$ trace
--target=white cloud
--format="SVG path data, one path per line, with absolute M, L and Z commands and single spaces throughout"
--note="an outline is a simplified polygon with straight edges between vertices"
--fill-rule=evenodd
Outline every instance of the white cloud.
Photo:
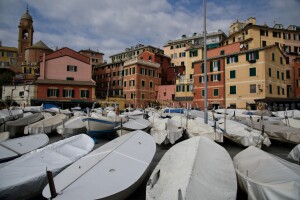
M 29 11 L 33 18 L 35 31 L 34 36 L 34 42 L 41 40 L 50 47 L 61 47 L 66 46 L 75 50 L 88 49 L 98 50 L 104 53 L 106 58 L 111 55 L 122 51 L 126 48 L 139 43 L 161 47 L 169 40 L 178 38 L 184 34 L 189 35 L 195 32 L 202 32 L 203 28 L 202 7 L 202 1 L 190 0 L 128 0 L 124 1 L 120 0 L 53 0 L 49 1 L 45 0 L 28 0 L 24 1 L 14 0 L 0 0 L 0 39 L 4 45 L 11 46 L 17 46 L 18 24 L 21 16 L 26 10 L 27 1 L 29 5 Z M 237 19 L 244 20 L 250 17 L 256 17 L 259 24 L 266 22 L 271 25 L 274 20 L 285 25 L 294 24 L 299 25 L 299 0 L 290 0 L 284 1 L 284 7 L 281 0 L 243 1 L 237 1 L 233 0 L 221 1 L 213 0 L 207 2 L 207 31 L 210 32 L 220 29 L 227 33 L 230 23 Z

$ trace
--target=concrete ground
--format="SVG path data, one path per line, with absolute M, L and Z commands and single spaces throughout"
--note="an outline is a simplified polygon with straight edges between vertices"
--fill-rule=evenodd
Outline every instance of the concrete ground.
M 146 184 L 151 174 L 155 167 L 166 152 L 170 147 L 171 149 L 171 145 L 165 146 L 161 146 L 157 145 L 156 152 L 156 153 L 150 167 L 148 174 L 139 188 L 129 197 L 125 200 L 144 200 L 145 198 L 146 188 Z M 272 141 L 272 145 L 269 147 L 263 147 L 263 151 L 264 150 L 269 153 L 273 154 L 286 160 L 290 161 L 292 161 L 287 158 L 287 156 L 292 149 L 296 145 L 283 143 L 275 141 Z M 226 139 L 224 139 L 224 143 L 220 143 L 220 145 L 224 147 L 228 152 L 232 158 L 237 154 L 246 148 L 242 146 L 232 142 Z M 113 136 L 108 138 L 105 138 L 99 139 L 94 148 L 95 149 L 101 146 L 110 141 L 116 137 L 117 137 L 117 133 Z M 237 198 L 238 200 L 247 199 L 247 194 L 240 189 L 238 189 Z M 53 134 L 51 135 L 50 136 L 50 143 L 52 143 L 62 139 L 61 135 Z M 34 198 L 34 200 L 41 199 L 45 199 L 41 196 Z

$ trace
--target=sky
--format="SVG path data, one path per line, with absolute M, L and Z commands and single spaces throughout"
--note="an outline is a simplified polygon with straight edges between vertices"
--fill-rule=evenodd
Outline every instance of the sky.
M 26 11 L 28 5 L 30 15 L 33 17 L 34 35 L 33 44 L 41 40 L 49 47 L 53 49 L 57 48 L 68 47 L 77 51 L 85 49 L 89 49 L 104 53 L 106 62 L 110 62 L 109 56 L 122 52 L 128 47 L 138 44 L 150 45 L 161 48 L 170 40 L 178 39 L 184 34 L 188 36 L 196 32 L 203 33 L 203 0 L 0 0 L 0 40 L 3 46 L 17 47 L 18 37 L 18 27 L 21 17 Z M 259 25 L 267 24 L 268 26 L 273 27 L 275 23 L 280 23 L 286 28 L 290 25 L 300 25 L 300 0 L 206 0 L 206 26 L 207 32 L 212 32 L 220 29 L 228 35 L 229 27 L 231 23 L 237 20 L 244 21 L 250 17 L 255 17 Z

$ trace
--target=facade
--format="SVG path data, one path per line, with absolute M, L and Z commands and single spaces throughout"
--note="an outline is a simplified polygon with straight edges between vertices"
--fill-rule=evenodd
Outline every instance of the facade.
M 195 33 L 191 36 L 182 35 L 181 39 L 167 41 L 169 42 L 164 45 L 164 53 L 171 57 L 171 66 L 176 67 L 184 67 L 185 69 L 183 73 L 178 73 L 177 75 L 176 88 L 175 101 L 179 101 L 192 102 L 194 97 L 193 89 L 194 81 L 193 77 L 194 73 L 194 69 L 192 63 L 197 60 L 203 59 L 203 35 Z M 207 45 L 208 49 L 216 48 L 216 47 L 220 46 L 221 41 L 223 41 L 227 36 L 223 31 L 219 30 L 217 32 L 207 33 Z
M 7 99 L 11 99 L 15 101 L 18 104 L 23 107 L 28 106 L 30 105 L 31 99 L 35 97 L 36 95 L 36 89 L 35 85 L 31 84 L 25 85 L 25 84 L 23 85 L 3 85 L 2 88 L 2 98 L 3 100 Z
M 80 50 L 79 53 L 89 58 L 90 58 L 92 65 L 92 69 L 93 71 L 95 67 L 103 64 L 104 63 L 103 58 L 104 54 L 100 52 L 97 52 L 89 49 L 87 50 Z
M 296 97 L 295 83 L 294 74 L 295 70 L 294 67 L 293 60 L 299 56 L 300 48 L 300 27 L 298 26 L 292 25 L 285 29 L 284 29 L 282 24 L 275 24 L 272 28 L 266 25 L 256 25 L 256 20 L 252 18 L 246 21 L 241 27 L 232 32 L 227 39 L 223 41 L 223 45 L 227 45 L 236 42 L 241 42 L 241 45 L 246 49 L 252 49 L 264 47 L 269 46 L 275 44 L 281 49 L 285 56 L 286 62 L 286 73 L 290 78 L 286 80 L 287 88 L 287 97 L 292 98 Z
M 296 98 L 300 98 L 300 58 L 298 57 L 299 58 L 295 58 L 293 62 L 294 62 L 295 74 L 295 78 L 294 76 L 295 82 Z
M 38 79 L 35 83 L 37 88 L 37 94 L 36 98 L 32 100 L 34 105 L 39 105 L 43 103 L 49 103 L 56 104 L 63 108 L 67 108 L 79 105 L 83 107 L 86 106 L 91 106 L 95 99 L 95 83 L 92 79 L 91 68 L 91 64 L 89 58 L 80 54 L 79 53 L 68 48 L 65 47 L 47 55 L 43 54 L 43 58 L 40 62 L 40 75 Z
M 17 65 L 17 61 L 18 49 L 14 47 L 12 47 L 2 46 L 1 41 L 0 42 L 0 68 L 5 68 L 9 69 L 11 66 L 15 66 Z
M 156 93 L 157 99 L 157 100 L 160 104 L 160 105 L 164 106 L 173 107 L 177 107 L 180 105 L 176 105 L 174 104 L 175 94 L 175 85 L 161 85 L 156 87 L 157 95 Z

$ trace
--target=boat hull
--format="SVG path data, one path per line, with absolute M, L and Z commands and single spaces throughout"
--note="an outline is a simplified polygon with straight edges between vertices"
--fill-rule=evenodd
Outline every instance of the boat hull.
M 85 125 L 87 130 L 87 134 L 94 138 L 100 137 L 104 134 L 107 133 L 111 133 L 115 132 L 115 127 L 116 127 L 121 123 L 117 121 L 110 121 L 102 119 L 99 119 L 88 117 L 81 120 L 83 121 Z

